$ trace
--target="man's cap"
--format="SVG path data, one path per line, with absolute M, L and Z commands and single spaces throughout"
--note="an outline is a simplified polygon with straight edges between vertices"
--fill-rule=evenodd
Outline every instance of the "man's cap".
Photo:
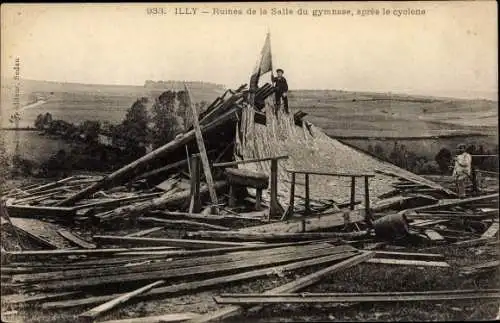
M 465 149 L 466 147 L 466 145 L 462 143 L 457 145 L 457 149 L 461 149 L 461 148 Z
M 279 68 L 275 71 L 277 72 L 281 72 L 284 73 L 283 69 Z

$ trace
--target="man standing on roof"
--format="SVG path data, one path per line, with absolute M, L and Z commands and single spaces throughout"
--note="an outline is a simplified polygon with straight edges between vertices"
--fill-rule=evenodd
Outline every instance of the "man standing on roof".
M 273 84 L 274 82 L 275 92 L 275 113 L 277 114 L 278 110 L 281 105 L 281 99 L 283 99 L 284 107 L 284 109 L 287 114 L 289 113 L 288 104 L 287 91 L 288 93 L 288 85 L 286 80 L 283 76 L 284 71 L 282 69 L 278 69 L 276 70 L 277 74 L 276 78 L 273 74 L 271 77 Z
M 465 186 L 467 180 L 471 179 L 472 158 L 470 154 L 466 152 L 465 145 L 460 143 L 457 147 L 457 155 L 455 158 L 455 163 L 453 172 L 453 176 L 455 180 L 457 191 L 459 198 L 465 198 Z

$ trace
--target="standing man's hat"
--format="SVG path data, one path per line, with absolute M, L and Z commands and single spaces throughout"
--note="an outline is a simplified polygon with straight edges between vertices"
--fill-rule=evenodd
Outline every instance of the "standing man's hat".
M 279 68 L 275 71 L 277 72 L 281 72 L 284 73 L 283 69 Z

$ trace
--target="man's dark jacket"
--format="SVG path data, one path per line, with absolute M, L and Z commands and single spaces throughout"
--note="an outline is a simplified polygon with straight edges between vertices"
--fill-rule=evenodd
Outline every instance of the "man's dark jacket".
M 278 78 L 280 77 L 274 77 L 273 75 L 272 80 L 275 84 L 276 92 L 280 94 L 287 92 L 288 92 L 288 85 L 286 80 L 284 77 Z

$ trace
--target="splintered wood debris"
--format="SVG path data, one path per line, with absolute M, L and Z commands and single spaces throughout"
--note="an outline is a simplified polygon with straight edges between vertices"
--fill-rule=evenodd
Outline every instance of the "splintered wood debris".
M 456 200 L 453 192 L 431 181 L 376 159 L 328 137 L 302 118 L 306 115 L 299 110 L 294 116 L 269 114 L 269 107 L 254 109 L 248 102 L 248 90 L 244 86 L 220 96 L 200 114 L 190 129 L 162 147 L 105 176 L 77 175 L 47 183 L 2 190 L 1 216 L 2 220 L 2 303 L 13 310 L 28 305 L 35 311 L 77 311 L 79 320 L 92 321 L 98 318 L 112 322 L 216 321 L 242 314 L 249 309 L 239 305 L 291 302 L 385 302 L 392 297 L 402 301 L 491 298 L 498 298 L 498 291 L 452 291 L 416 293 L 357 294 L 337 293 L 306 297 L 294 295 L 330 275 L 364 263 L 379 266 L 451 267 L 444 255 L 423 251 L 441 244 L 456 248 L 467 248 L 493 243 L 498 240 L 498 193 Z M 252 280 L 280 279 L 292 277 L 282 285 L 266 291 L 248 291 L 259 294 L 217 296 L 216 302 L 235 305 L 219 307 L 214 303 L 203 311 L 173 311 L 162 315 L 135 317 L 111 321 L 108 313 L 119 313 L 126 305 L 182 295 L 197 295 L 204 290 L 216 297 L 223 286 L 249 286 Z M 256 196 L 252 180 L 228 183 L 226 167 L 236 167 L 255 177 L 269 177 L 269 187 Z M 490 271 L 498 267 L 498 260 L 461 268 L 464 274 L 471 275 Z M 421 251 L 403 252 L 381 250 L 394 244 L 415 244 Z M 273 93 L 271 85 L 266 84 L 255 93 L 260 102 Z M 253 306 L 250 310 L 256 312 L 262 308 Z M 318 176 L 326 172 L 333 176 Z

